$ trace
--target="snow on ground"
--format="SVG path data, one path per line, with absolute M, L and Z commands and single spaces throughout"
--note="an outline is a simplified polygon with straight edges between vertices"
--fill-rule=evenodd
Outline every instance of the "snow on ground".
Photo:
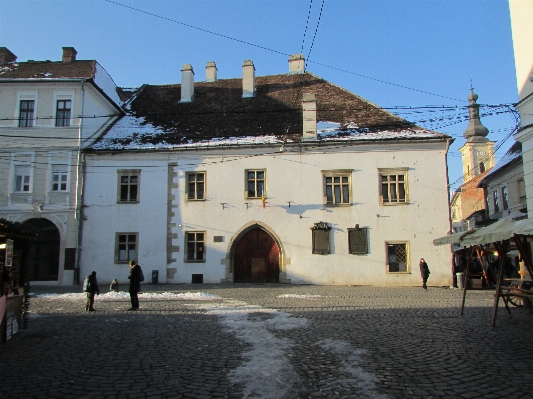
M 160 293 L 139 293 L 139 298 L 144 299 L 167 300 L 165 299 L 178 300 L 186 300 L 205 301 L 221 299 L 221 298 L 215 295 L 199 292 L 177 293 L 164 292 Z M 34 297 L 42 299 L 47 299 L 78 300 L 86 298 L 86 293 L 80 293 L 52 294 L 39 294 Z M 98 296 L 97 295 L 98 300 L 131 300 L 128 292 L 121 291 L 119 292 L 112 292 L 104 293 Z
M 324 298 L 324 296 L 320 295 L 312 295 L 294 294 L 285 294 L 277 296 L 277 298 L 285 298 L 304 299 L 308 299 L 312 300 L 315 299 Z

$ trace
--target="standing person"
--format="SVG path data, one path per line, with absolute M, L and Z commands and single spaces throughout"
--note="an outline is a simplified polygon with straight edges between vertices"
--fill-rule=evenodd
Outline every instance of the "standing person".
M 423 282 L 423 286 L 422 287 L 427 290 L 427 281 L 429 277 L 430 272 L 427 264 L 423 258 L 421 258 L 419 264 L 421 276 Z
M 99 295 L 100 293 L 96 277 L 96 273 L 94 270 L 90 275 L 86 276 L 84 283 L 84 292 L 86 293 L 87 299 L 85 311 L 95 311 L 94 306 L 94 300 L 95 294 Z
M 130 260 L 130 269 L 128 279 L 130 279 L 129 290 L 131 301 L 131 308 L 127 310 L 133 311 L 139 309 L 138 293 L 140 290 L 141 275 L 140 266 L 136 264 L 135 260 Z

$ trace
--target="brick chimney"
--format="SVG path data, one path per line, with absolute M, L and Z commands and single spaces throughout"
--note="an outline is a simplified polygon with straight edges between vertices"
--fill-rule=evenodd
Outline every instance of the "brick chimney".
M 217 70 L 216 65 L 214 61 L 211 61 L 207 63 L 206 68 L 206 82 L 212 82 L 217 81 Z
M 303 74 L 305 71 L 305 59 L 302 54 L 295 54 L 290 56 L 289 61 L 289 74 Z
M 191 64 L 184 64 L 181 70 L 182 74 L 181 83 L 181 98 L 180 102 L 184 103 L 187 102 L 192 102 L 194 94 L 194 73 L 193 68 Z
M 242 97 L 245 98 L 255 97 L 255 68 L 252 60 L 245 60 L 242 67 L 243 81 L 243 92 Z
M 302 141 L 316 141 L 317 139 L 316 110 L 317 108 L 316 98 L 314 93 L 304 93 L 302 98 L 303 130 Z
M 13 54 L 10 50 L 5 47 L 0 47 L 0 64 L 5 64 L 13 62 L 15 62 L 17 58 L 17 56 Z
M 62 60 L 62 62 L 67 63 L 71 62 L 76 61 L 76 59 L 77 51 L 73 48 L 75 47 L 62 47 L 63 51 Z

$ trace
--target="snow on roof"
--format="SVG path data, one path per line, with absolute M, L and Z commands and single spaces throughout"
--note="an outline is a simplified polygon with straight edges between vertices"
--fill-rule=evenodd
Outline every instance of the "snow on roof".
M 94 150 L 132 150 L 155 149 L 187 149 L 208 148 L 229 146 L 258 145 L 276 145 L 285 143 L 294 143 L 294 141 L 277 135 L 243 136 L 222 138 L 218 137 L 202 141 L 189 141 L 179 144 L 170 144 L 164 141 L 156 143 L 158 135 L 167 134 L 164 130 L 145 121 L 145 119 L 127 115 L 117 122 L 104 137 L 90 148 Z M 449 136 L 418 127 L 410 129 L 392 130 L 387 130 L 376 132 L 370 132 L 352 125 L 344 126 L 338 123 L 330 122 L 318 122 L 317 127 L 317 139 L 322 142 L 335 142 L 342 141 L 346 142 L 365 141 L 402 140 L 441 139 Z
M 111 77 L 103 67 L 98 63 L 96 63 L 95 68 L 94 79 L 94 83 L 117 105 L 121 104 L 121 101 L 118 95 L 117 91 L 117 87 L 115 83 Z

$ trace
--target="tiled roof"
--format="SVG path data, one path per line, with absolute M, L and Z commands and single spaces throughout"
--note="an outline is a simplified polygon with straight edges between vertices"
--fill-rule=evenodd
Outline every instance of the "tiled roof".
M 96 60 L 78 60 L 80 61 L 64 62 L 39 61 L 16 62 L 0 65 L 0 80 L 5 79 L 45 79 L 86 78 L 84 79 L 94 78 L 96 67 Z
M 193 102 L 180 103 L 182 85 L 145 85 L 133 94 L 126 106 L 130 114 L 117 124 L 100 142 L 95 144 L 94 149 L 108 149 L 182 146 L 195 143 L 214 143 L 233 138 L 270 138 L 261 144 L 278 140 L 298 141 L 302 133 L 302 94 L 315 93 L 317 105 L 317 122 L 328 122 L 337 126 L 335 136 L 344 137 L 359 134 L 375 135 L 384 132 L 399 132 L 396 138 L 407 137 L 411 140 L 433 138 L 445 139 L 449 136 L 423 129 L 391 113 L 352 93 L 310 73 L 261 76 L 255 78 L 256 88 L 255 98 L 242 98 L 242 78 L 224 79 L 211 82 L 195 82 Z M 331 129 L 326 136 L 332 140 Z

